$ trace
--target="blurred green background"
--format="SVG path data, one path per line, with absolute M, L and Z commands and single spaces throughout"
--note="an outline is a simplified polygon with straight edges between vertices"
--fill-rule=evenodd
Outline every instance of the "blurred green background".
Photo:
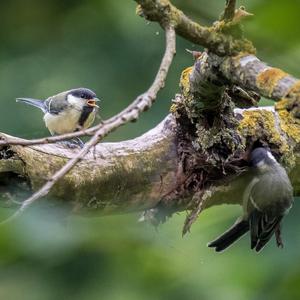
M 218 255 L 206 247 L 207 242 L 220 233 L 233 222 L 240 212 L 240 208 L 233 206 L 214 207 L 204 212 L 193 227 L 191 233 L 182 239 L 181 231 L 185 213 L 176 215 L 156 231 L 150 225 L 137 223 L 138 214 L 87 219 L 76 216 L 71 217 L 65 226 L 58 221 L 57 215 L 62 213 L 53 208 L 42 210 L 33 209 L 17 222 L 0 228 L 0 299 L 26 300 L 63 299 L 85 300 L 102 299 L 122 300 L 149 299 L 217 299 L 221 300 L 260 299 L 298 299 L 300 295 L 300 250 L 299 221 L 300 207 L 297 201 L 284 223 L 285 249 L 276 249 L 274 240 L 258 255 L 249 249 L 249 238 L 245 237 L 226 252 Z M 83 86 L 95 90 L 102 101 L 101 116 L 106 118 L 118 112 L 149 86 L 158 67 L 164 46 L 164 34 L 156 24 L 149 24 L 135 15 L 135 2 L 131 0 L 43 0 L 13 0 L 1 2 L 0 53 L 0 131 L 27 138 L 47 136 L 40 110 L 14 103 L 16 97 L 44 98 L 67 89 Z M 257 47 L 259 57 L 274 66 L 280 67 L 300 78 L 300 30 L 299 21 L 300 1 L 294 0 L 245 0 L 239 2 L 256 16 L 245 24 L 245 33 Z M 152 109 L 143 115 L 137 123 L 129 124 L 118 130 L 107 139 L 113 141 L 135 137 L 157 124 L 167 114 L 172 97 L 179 91 L 178 84 L 181 70 L 193 63 L 185 49 L 202 49 L 178 37 L 177 53 L 166 86 Z M 173 0 L 177 5 L 201 24 L 210 24 L 217 19 L 224 5 L 225 0 Z M 7 209 L 1 208 L 0 213 L 1 220 L 7 216 Z

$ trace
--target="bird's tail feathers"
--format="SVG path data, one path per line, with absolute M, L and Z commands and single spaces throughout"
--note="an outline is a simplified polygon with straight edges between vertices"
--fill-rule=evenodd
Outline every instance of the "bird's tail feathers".
M 208 247 L 211 247 L 215 248 L 215 251 L 219 252 L 224 250 L 234 243 L 235 242 L 246 233 L 249 229 L 249 222 L 246 220 L 238 220 L 235 224 L 220 236 L 208 244 Z
M 17 97 L 16 102 L 20 102 L 25 103 L 29 105 L 31 105 L 41 109 L 45 114 L 46 110 L 46 109 L 43 101 L 35 99 L 29 98 L 18 98 Z

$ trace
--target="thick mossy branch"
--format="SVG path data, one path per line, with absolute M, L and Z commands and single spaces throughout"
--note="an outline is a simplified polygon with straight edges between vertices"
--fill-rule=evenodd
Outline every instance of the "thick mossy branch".
M 237 54 L 241 52 L 255 54 L 255 49 L 251 42 L 243 38 L 240 31 L 235 29 L 238 27 L 236 23 L 230 24 L 223 21 L 217 22 L 211 27 L 202 26 L 188 18 L 182 11 L 177 8 L 168 0 L 135 0 L 139 5 L 136 12 L 148 20 L 158 22 L 163 28 L 166 23 L 170 23 L 174 25 L 177 34 L 190 41 L 196 44 L 198 44 L 221 56 Z M 236 31 L 238 33 L 238 38 L 236 38 Z
M 136 139 L 118 143 L 101 143 L 83 159 L 65 176 L 58 182 L 51 192 L 51 196 L 72 204 L 75 211 L 99 211 L 103 213 L 109 213 L 113 211 L 119 211 L 123 212 L 143 209 L 155 206 L 162 196 L 172 190 L 176 184 L 176 170 L 177 162 L 175 126 L 173 119 L 169 116 L 158 126 L 144 135 Z M 19 146 L 3 149 L 3 153 L 9 151 L 12 156 L 0 158 L 0 172 L 8 172 L 20 174 L 26 177 L 35 191 L 42 185 L 63 165 L 76 154 L 77 150 L 72 150 L 65 148 L 60 145 L 46 145 L 25 147 Z
M 300 96 L 300 83 L 298 79 L 277 68 L 274 68 L 261 61 L 256 56 L 245 54 L 241 54 L 234 57 L 228 57 L 221 62 L 220 58 L 220 70 L 225 77 L 232 82 L 246 89 L 255 91 L 262 96 L 275 100 L 280 100 L 287 97 L 290 100 L 297 100 Z
M 98 145 L 95 150 L 86 157 L 66 176 L 59 181 L 56 187 L 52 190 L 51 195 L 59 200 L 71 204 L 75 213 L 96 212 L 106 214 L 117 212 L 125 212 L 141 210 L 148 208 L 157 207 L 172 211 L 197 208 L 198 201 L 194 191 L 202 192 L 206 200 L 202 204 L 201 209 L 224 203 L 238 204 L 241 200 L 241 192 L 247 181 L 247 177 L 237 175 L 243 173 L 245 165 L 243 152 L 222 164 L 211 166 L 206 155 L 200 154 L 195 143 L 187 144 L 187 135 L 182 140 L 182 128 L 178 127 L 178 119 L 170 115 L 158 126 L 144 135 L 133 140 L 116 143 L 103 143 Z M 300 194 L 300 140 L 296 133 L 295 128 L 300 132 L 300 125 L 296 122 L 292 124 L 294 135 L 290 135 L 282 126 L 282 121 L 280 113 L 271 108 L 258 108 L 249 110 L 236 110 L 237 126 L 241 139 L 241 145 L 247 150 L 249 138 L 267 143 L 271 146 L 278 159 L 283 158 L 284 162 L 290 166 L 291 175 L 296 195 Z M 0 169 L 0 179 L 9 174 L 21 175 L 25 182 L 29 182 L 34 191 L 50 177 L 53 172 L 74 155 L 74 150 L 68 150 L 57 144 L 36 146 L 13 146 L 1 150 Z M 261 134 L 265 131 L 253 129 L 253 119 L 257 120 L 261 129 L 266 128 L 267 135 Z M 289 128 L 289 124 L 285 121 L 285 126 Z M 2 190 L 6 187 L 2 181 Z M 293 144 L 293 151 L 289 150 Z
M 191 143 L 198 154 L 206 158 L 206 164 L 214 168 L 218 165 L 222 174 L 224 170 L 225 162 L 229 162 L 237 157 L 240 157 L 246 148 L 246 144 L 242 142 L 242 138 L 238 130 L 238 121 L 235 116 L 234 111 L 234 101 L 233 87 L 227 80 L 218 70 L 219 64 L 219 59 L 215 59 L 215 57 L 204 52 L 197 60 L 192 68 L 188 68 L 182 73 L 180 85 L 182 89 L 182 96 L 177 96 L 175 103 L 171 106 L 171 111 L 175 116 L 181 129 L 182 138 L 185 142 L 187 149 Z M 182 151 L 187 152 L 184 148 Z
M 278 148 L 282 154 L 289 147 L 294 148 L 294 144 L 287 145 L 284 140 L 282 142 L 274 133 L 274 124 L 280 123 L 280 129 L 297 143 L 299 138 L 300 109 L 300 81 L 278 69 L 269 67 L 254 56 L 249 55 L 226 58 L 222 58 L 211 53 L 203 53 L 197 60 L 193 67 L 188 68 L 182 73 L 181 84 L 184 101 L 180 105 L 180 101 L 173 105 L 171 111 L 175 113 L 178 108 L 180 111 L 176 113 L 181 115 L 186 114 L 191 123 L 200 123 L 196 120 L 203 118 L 203 111 L 208 110 L 212 110 L 216 114 L 224 102 L 224 94 L 226 100 L 230 99 L 228 107 L 227 113 L 233 110 L 233 104 L 239 107 L 253 106 L 259 98 L 257 98 L 255 92 L 279 101 L 276 106 L 278 113 L 278 119 L 274 120 L 272 114 L 266 111 L 262 117 L 259 113 L 246 114 L 244 120 L 239 126 L 240 130 L 245 122 L 252 124 L 250 133 L 243 133 L 251 137 L 258 131 L 270 143 Z M 263 121 L 263 128 L 258 125 Z M 240 93 L 232 92 L 239 89 Z M 222 111 L 220 117 L 224 117 Z M 245 100 L 243 105 L 242 97 Z
M 183 71 L 180 82 L 183 97 L 176 101 L 171 110 L 179 120 L 182 118 L 184 126 L 189 122 L 197 127 L 204 117 L 206 121 L 211 123 L 211 128 L 215 127 L 213 121 L 216 117 L 220 120 L 227 118 L 231 118 L 230 124 L 235 124 L 237 121 L 237 116 L 232 114 L 235 105 L 240 104 L 240 99 L 236 100 L 237 93 L 232 93 L 232 84 L 240 84 L 245 95 L 254 101 L 259 99 L 253 99 L 252 95 L 254 90 L 264 95 L 264 91 L 269 90 L 267 94 L 276 99 L 282 98 L 275 107 L 277 113 L 275 118 L 274 108 L 270 109 L 259 110 L 255 109 L 243 110 L 243 119 L 239 121 L 238 127 L 233 126 L 233 131 L 240 133 L 240 139 L 244 140 L 242 144 L 245 150 L 250 140 L 254 141 L 258 138 L 277 149 L 279 154 L 283 154 L 289 152 L 298 146 L 300 135 L 300 121 L 298 112 L 300 105 L 298 101 L 300 100 L 300 85 L 298 80 L 278 69 L 268 67 L 253 56 L 226 58 L 221 58 L 213 54 L 203 53 L 197 60 L 193 66 Z M 205 139 L 206 133 L 202 132 L 198 139 Z M 227 130 L 228 124 L 225 126 L 221 126 L 221 130 Z M 287 142 L 287 140 L 284 135 L 292 139 Z M 286 161 L 290 161 L 290 154 Z M 207 115 L 207 111 L 212 112 Z M 234 111 L 238 113 L 239 109 Z M 212 94 L 210 90 L 214 91 Z

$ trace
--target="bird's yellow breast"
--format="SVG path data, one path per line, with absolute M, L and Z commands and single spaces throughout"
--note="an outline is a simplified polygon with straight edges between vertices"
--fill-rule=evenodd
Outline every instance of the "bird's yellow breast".
M 52 135 L 70 133 L 76 131 L 77 128 L 78 130 L 78 123 L 81 113 L 79 110 L 73 109 L 69 109 L 67 110 L 55 115 L 55 114 L 46 113 L 44 116 L 44 119 L 46 126 L 49 130 Z M 82 127 L 87 128 L 91 126 L 95 118 L 95 113 L 96 112 L 92 111 Z

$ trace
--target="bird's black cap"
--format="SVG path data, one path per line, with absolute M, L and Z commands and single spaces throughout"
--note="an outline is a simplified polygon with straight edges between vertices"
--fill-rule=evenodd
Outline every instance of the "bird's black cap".
M 71 94 L 72 96 L 84 99 L 92 99 L 96 97 L 96 93 L 91 90 L 86 88 L 78 88 L 70 90 L 68 94 Z
M 251 153 L 250 160 L 250 164 L 255 167 L 256 166 L 261 162 L 263 161 L 268 164 L 268 163 L 270 164 L 274 163 L 275 158 L 274 158 L 269 149 L 261 147 L 257 147 L 259 148 L 255 148 Z

